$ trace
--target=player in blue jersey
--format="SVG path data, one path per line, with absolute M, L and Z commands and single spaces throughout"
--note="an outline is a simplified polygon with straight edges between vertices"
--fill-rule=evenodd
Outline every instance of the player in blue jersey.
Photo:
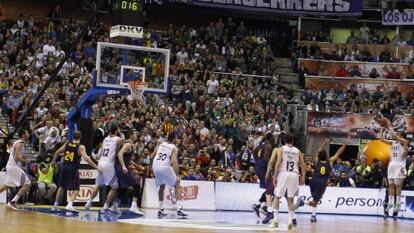
M 350 138 L 348 137 L 344 144 L 340 147 L 333 157 L 329 158 L 328 152 L 324 149 L 327 144 L 329 145 L 330 139 L 326 139 L 323 143 L 318 150 L 316 158 L 315 166 L 313 175 L 309 185 L 311 193 L 312 199 L 311 201 L 305 201 L 299 197 L 296 205 L 296 209 L 300 207 L 305 205 L 309 205 L 312 209 L 311 222 L 317 222 L 316 215 L 316 208 L 320 200 L 321 200 L 326 189 L 328 180 L 329 180 L 332 169 L 333 164 L 340 156 L 344 151 L 348 143 Z

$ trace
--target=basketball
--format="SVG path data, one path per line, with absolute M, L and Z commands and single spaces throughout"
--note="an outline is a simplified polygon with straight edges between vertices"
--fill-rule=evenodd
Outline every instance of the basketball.
M 372 164 L 374 159 L 377 159 L 381 161 L 385 165 L 387 165 L 389 161 L 391 152 L 391 147 L 390 145 L 380 141 L 381 140 L 374 140 L 370 142 L 369 142 L 365 148 L 364 151 L 364 156 L 365 154 L 367 164 L 370 165 Z

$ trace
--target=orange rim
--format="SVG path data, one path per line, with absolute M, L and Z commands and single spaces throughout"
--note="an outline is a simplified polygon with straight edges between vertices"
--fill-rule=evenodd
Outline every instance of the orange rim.
M 135 89 L 140 88 L 138 87 L 142 87 L 145 88 L 147 85 L 147 83 L 143 81 L 135 80 L 137 81 L 130 81 L 129 80 L 128 85 L 131 87 Z

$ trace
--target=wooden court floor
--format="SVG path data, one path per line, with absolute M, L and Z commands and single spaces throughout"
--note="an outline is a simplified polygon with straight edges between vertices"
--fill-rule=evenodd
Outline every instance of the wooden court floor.
M 102 233 L 133 233 L 164 233 L 181 233 L 204 232 L 236 232 L 234 231 L 214 230 L 183 228 L 176 228 L 123 223 L 119 222 L 87 222 L 79 220 L 61 217 L 52 216 L 45 214 L 27 211 L 15 211 L 8 209 L 2 204 L 0 207 L 0 233 L 73 233 L 77 232 L 88 233 L 93 233 L 97 232 Z M 309 223 L 309 215 L 297 215 L 299 223 L 297 229 L 291 230 L 291 232 L 334 233 L 344 233 L 348 232 L 357 233 L 363 233 L 367 232 L 378 233 L 385 232 L 389 233 L 406 232 L 414 232 L 414 220 L 399 220 L 397 223 L 390 219 L 384 221 L 382 218 L 370 217 L 357 217 L 337 216 L 319 215 L 317 224 Z M 274 230 L 274 232 L 289 232 L 285 228 L 278 230 Z M 271 231 L 255 231 L 237 231 L 240 232 L 269 232 Z M 286 220 L 283 214 L 281 214 L 281 222 Z M 241 214 L 242 218 L 248 215 Z

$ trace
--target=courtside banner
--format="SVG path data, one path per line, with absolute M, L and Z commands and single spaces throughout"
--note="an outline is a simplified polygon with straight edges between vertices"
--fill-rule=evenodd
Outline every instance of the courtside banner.
M 362 14 L 363 0 L 192 0 L 189 4 L 207 7 L 211 7 L 227 9 L 238 11 L 247 11 L 253 13 L 277 13 L 295 15 L 325 15 L 358 16 Z
M 398 11 L 400 10 L 396 10 L 390 11 L 392 10 L 386 11 L 382 11 L 382 24 L 385 25 L 414 25 L 414 9 L 406 9 L 402 12 Z
M 214 182 L 202 182 L 181 180 L 180 182 L 182 189 L 183 205 L 184 209 L 193 210 L 215 210 L 214 193 Z M 159 208 L 158 190 L 155 184 L 155 179 L 146 179 L 142 201 L 142 208 Z M 175 192 L 174 188 L 170 187 L 166 187 L 164 198 L 164 208 L 169 209 L 175 209 L 176 207 Z
M 7 201 L 7 192 L 4 192 L 0 193 L 0 203 L 6 203 Z M 0 184 L 4 184 L 6 175 L 6 172 L 0 172 Z
M 382 216 L 384 209 L 383 207 L 385 195 L 385 189 L 346 188 L 334 187 L 328 187 L 324 195 L 317 208 L 317 213 L 332 214 L 359 215 L 365 215 Z M 264 190 L 259 188 L 259 184 L 231 183 L 224 183 L 216 182 L 216 210 L 251 211 L 252 204 L 257 203 Z M 399 217 L 414 218 L 414 191 L 402 191 L 401 208 L 399 213 Z M 295 204 L 298 197 L 304 198 L 311 201 L 311 196 L 309 186 L 300 186 L 298 195 L 295 199 Z M 286 198 L 281 198 L 280 211 L 287 211 L 287 203 Z M 305 206 L 298 209 L 297 212 L 302 213 L 311 213 L 311 207 Z
M 264 190 L 259 188 L 259 184 L 239 183 L 234 183 L 216 182 L 216 198 L 215 196 L 216 208 L 218 210 L 230 210 L 247 211 L 252 210 L 252 204 L 257 203 L 260 197 Z
M 95 185 L 85 185 L 81 184 L 80 187 L 80 189 L 77 198 L 73 201 L 76 203 L 86 203 L 90 198 Z M 92 201 L 93 202 L 99 202 L 99 196 L 100 198 L 99 191 L 98 192 L 96 196 Z M 67 192 L 67 199 L 69 199 L 69 198 L 72 193 L 72 191 L 68 191 L 70 192 Z

